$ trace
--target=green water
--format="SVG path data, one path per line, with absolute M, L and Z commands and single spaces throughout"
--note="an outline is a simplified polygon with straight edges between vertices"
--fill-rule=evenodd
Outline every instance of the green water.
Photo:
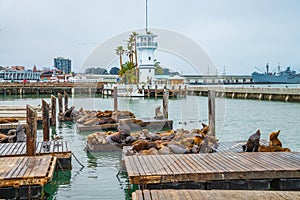
M 120 159 L 121 155 L 118 153 L 87 153 L 84 151 L 87 133 L 78 133 L 76 128 L 75 123 L 68 122 L 66 123 L 58 123 L 57 126 L 52 128 L 55 133 L 65 137 L 62 139 L 67 140 L 73 153 L 84 166 L 83 168 L 73 157 L 72 162 L 73 170 L 56 173 L 51 183 L 45 185 L 45 192 L 50 194 L 49 199 L 124 199 L 128 198 L 128 181 L 126 175 L 119 173 L 120 169 Z M 261 129 L 261 139 L 267 139 L 270 132 L 279 129 L 281 130 L 280 138 L 284 147 L 288 147 L 294 151 L 300 151 L 299 138 L 300 128 L 299 124 L 300 120 L 300 104 L 296 103 L 274 102 L 250 100 L 222 99 L 216 98 L 216 136 L 222 141 L 226 141 L 247 140 L 250 134 L 254 133 L 257 129 Z M 201 127 L 201 121 L 207 122 L 207 97 L 189 96 L 185 99 L 169 99 L 169 118 L 174 120 L 174 129 L 180 128 L 189 129 Z M 129 110 L 135 113 L 137 118 L 152 118 L 154 115 L 154 110 L 158 105 L 162 105 L 162 99 L 135 98 L 131 99 L 127 98 L 118 98 L 119 110 Z M 75 105 L 76 109 L 80 108 L 96 110 L 112 110 L 113 106 L 113 98 L 102 98 L 95 96 L 81 96 L 73 97 L 69 96 L 69 105 Z M 1 97 L 0 105 L 37 105 L 41 104 L 41 97 L 50 103 L 50 96 L 29 96 L 25 97 L 15 96 L 14 97 Z M 42 131 L 38 129 L 38 139 L 40 140 L 42 136 Z

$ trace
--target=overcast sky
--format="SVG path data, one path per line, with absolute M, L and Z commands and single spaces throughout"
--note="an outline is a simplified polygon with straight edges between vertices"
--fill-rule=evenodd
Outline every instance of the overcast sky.
M 187 0 L 149 0 L 149 26 L 159 28 L 172 30 L 185 35 L 193 40 L 205 49 L 221 73 L 226 65 L 226 74 L 250 74 L 256 67 L 264 68 L 268 61 L 271 69 L 276 68 L 278 61 L 284 67 L 289 65 L 300 72 L 300 1 L 296 0 Z M 92 51 L 103 42 L 123 32 L 141 28 L 145 26 L 145 0 L 84 0 L 0 0 L 0 66 L 23 65 L 30 69 L 35 65 L 39 68 L 53 66 L 53 58 L 59 56 L 72 58 L 73 70 L 77 71 Z

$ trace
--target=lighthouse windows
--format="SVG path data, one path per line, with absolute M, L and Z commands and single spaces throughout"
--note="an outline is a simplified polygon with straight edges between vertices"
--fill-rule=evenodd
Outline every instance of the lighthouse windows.
M 151 59 L 151 57 L 148 57 L 149 62 Z

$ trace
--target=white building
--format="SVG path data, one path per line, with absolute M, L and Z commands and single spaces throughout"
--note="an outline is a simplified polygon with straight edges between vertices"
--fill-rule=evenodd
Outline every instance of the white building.
M 139 82 L 142 83 L 151 83 L 154 78 L 155 74 L 154 59 L 154 53 L 158 46 L 158 43 L 153 41 L 156 36 L 158 35 L 154 35 L 148 32 L 147 33 L 142 35 L 138 35 L 137 38 L 138 41 L 136 45 L 137 45 L 138 54 L 139 62 Z

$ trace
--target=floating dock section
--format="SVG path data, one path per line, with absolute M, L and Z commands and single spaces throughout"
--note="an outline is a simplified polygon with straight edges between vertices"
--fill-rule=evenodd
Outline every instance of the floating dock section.
M 277 101 L 300 102 L 300 88 L 279 88 L 265 87 L 263 88 L 255 86 L 251 87 L 223 87 L 203 86 L 199 87 L 195 86 L 194 87 L 190 86 L 187 93 L 190 95 L 205 96 L 209 95 L 208 94 L 208 90 L 215 90 L 217 98 L 218 97 L 230 98 L 245 99 L 251 99 L 262 100 Z
M 18 198 L 27 197 L 28 199 L 41 197 L 40 196 L 42 192 L 42 187 L 52 179 L 56 163 L 56 158 L 52 156 L 30 156 L 28 157 L 24 156 L 19 157 L 4 157 L 0 158 L 0 198 L 10 199 L 14 199 Z
M 235 200 L 248 199 L 270 199 L 274 200 L 289 199 L 300 199 L 300 192 L 282 191 L 259 191 L 229 190 L 174 190 L 170 189 L 168 190 L 138 190 L 132 194 L 132 200 L 160 200 L 164 199 L 173 200 L 194 200 L 198 199 L 205 200 L 226 200 L 231 199 Z
M 271 189 L 280 190 L 300 190 L 300 152 L 249 152 L 240 153 L 232 152 L 225 152 L 223 153 L 184 154 L 162 155 L 141 155 L 125 156 L 124 159 L 130 183 L 139 185 L 143 188 L 159 189 L 168 188 L 208 189 L 236 189 L 267 190 Z
M 62 141 L 58 141 L 52 140 L 54 141 L 42 142 L 37 142 L 36 145 L 36 155 L 49 155 L 57 157 L 59 164 L 58 169 L 60 168 L 67 169 L 71 169 L 71 161 L 72 153 L 67 142 L 67 141 L 60 140 Z M 20 143 L 0 143 L 0 158 L 14 157 L 19 156 L 25 156 L 26 154 L 26 145 L 25 141 Z

